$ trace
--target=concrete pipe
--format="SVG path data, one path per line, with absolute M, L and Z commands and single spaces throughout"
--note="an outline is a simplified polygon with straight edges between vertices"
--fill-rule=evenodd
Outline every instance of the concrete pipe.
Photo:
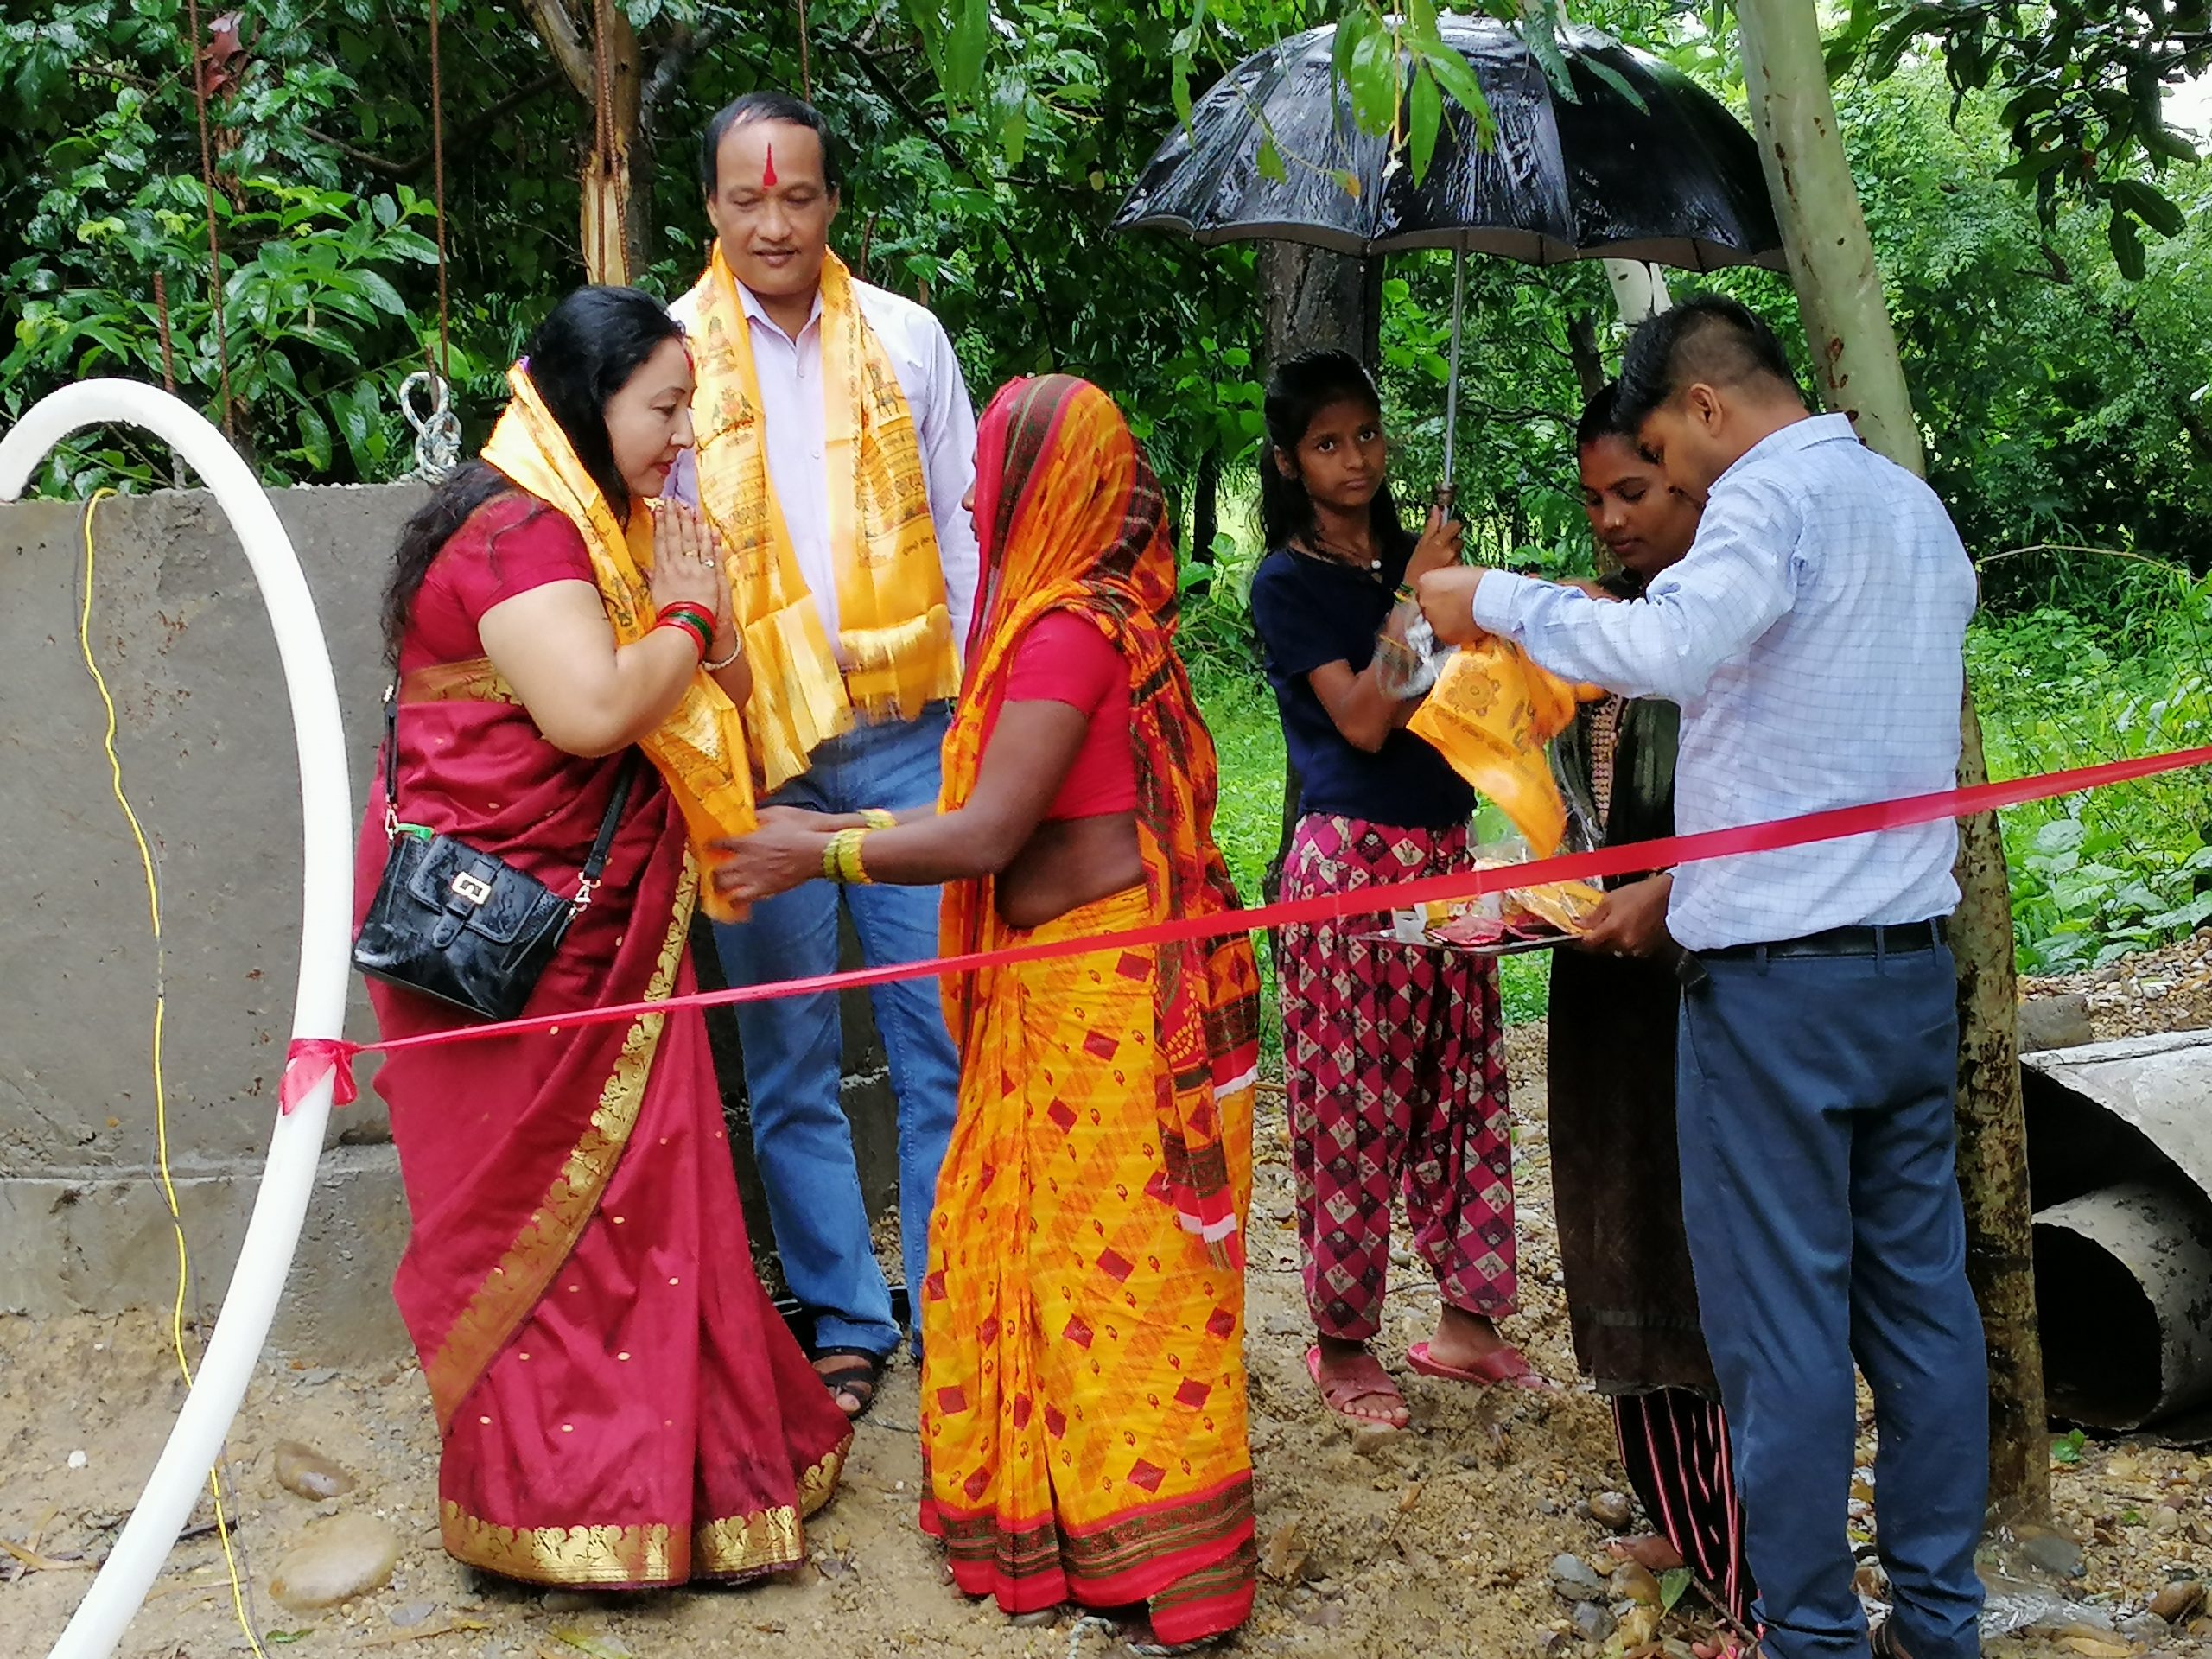
M 2066 1200 L 2036 1214 L 2034 1227 L 2035 1273 L 2049 1395 L 2054 1414 L 2089 1427 L 2128 1431 L 2212 1400 L 2212 1205 L 2181 1184 L 2138 1180 L 2112 1185 Z

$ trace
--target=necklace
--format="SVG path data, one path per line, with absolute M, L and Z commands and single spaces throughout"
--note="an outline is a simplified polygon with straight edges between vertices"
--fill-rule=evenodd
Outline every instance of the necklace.
M 1379 553 L 1370 556 L 1344 547 L 1324 537 L 1316 531 L 1309 531 L 1304 539 L 1310 545 L 1300 550 L 1313 556 L 1367 575 L 1380 582 L 1382 561 Z

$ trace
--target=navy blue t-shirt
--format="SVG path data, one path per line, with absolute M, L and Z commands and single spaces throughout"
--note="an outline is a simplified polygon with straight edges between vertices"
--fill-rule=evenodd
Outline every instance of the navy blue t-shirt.
M 1341 660 L 1357 675 L 1367 666 L 1413 550 L 1409 546 L 1384 558 L 1382 570 L 1370 576 L 1338 563 L 1278 548 L 1268 555 L 1254 575 L 1249 601 L 1268 680 L 1275 691 L 1289 756 L 1302 781 L 1302 813 L 1345 817 L 1399 828 L 1440 830 L 1466 823 L 1475 809 L 1476 793 L 1430 745 L 1404 729 L 1393 729 L 1380 750 L 1370 753 L 1345 741 L 1309 683 L 1313 671 Z

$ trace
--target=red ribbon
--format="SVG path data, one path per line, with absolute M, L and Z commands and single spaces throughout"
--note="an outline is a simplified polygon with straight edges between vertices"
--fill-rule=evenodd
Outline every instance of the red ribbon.
M 372 1044 L 321 1038 L 295 1040 L 289 1050 L 279 1097 L 286 1112 L 334 1066 L 334 1100 L 342 1105 L 356 1097 L 350 1061 L 364 1052 L 394 1053 L 448 1044 L 635 1019 L 638 1015 L 843 990 L 1123 948 L 1154 945 L 1472 899 L 1492 892 L 1637 873 L 1930 823 L 2212 763 L 2212 745 L 2032 776 L 1497 868 L 1432 877 L 1203 917 L 1174 918 L 1142 928 L 733 988 L 461 1027 Z
M 280 1115 L 288 1116 L 327 1075 L 334 1074 L 333 1103 L 340 1107 L 357 1099 L 358 1090 L 352 1071 L 352 1059 L 363 1047 L 341 1039 L 327 1038 L 296 1038 L 289 1044 L 279 1086 Z

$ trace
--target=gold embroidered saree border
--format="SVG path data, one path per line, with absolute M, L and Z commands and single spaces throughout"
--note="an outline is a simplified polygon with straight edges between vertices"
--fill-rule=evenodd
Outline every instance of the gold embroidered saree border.
M 481 1376 L 538 1302 L 592 1217 L 638 1121 L 666 1016 L 658 1013 L 639 1015 L 631 1025 L 588 1125 L 524 1228 L 448 1330 L 423 1370 L 442 1433 Z M 658 1001 L 670 995 L 686 944 L 697 893 L 697 868 L 687 849 L 669 930 L 643 1000 Z
M 461 1561 L 509 1579 L 554 1585 L 633 1586 L 677 1583 L 696 1579 L 753 1577 L 796 1567 L 806 1559 L 804 1522 L 834 1495 L 852 1442 L 849 1433 L 834 1450 L 797 1478 L 797 1503 L 711 1521 L 686 1533 L 663 1523 L 512 1529 L 483 1521 L 449 1500 L 442 1505 L 442 1538 L 448 1553 Z

